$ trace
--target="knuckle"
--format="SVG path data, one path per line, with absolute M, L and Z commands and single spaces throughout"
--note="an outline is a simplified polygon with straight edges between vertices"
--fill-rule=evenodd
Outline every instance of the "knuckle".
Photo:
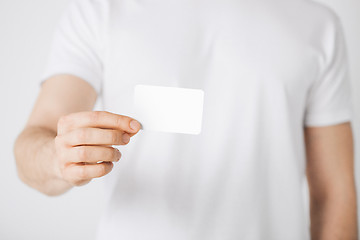
M 107 172 L 107 168 L 105 164 L 100 164 L 99 167 L 99 173 L 98 171 L 99 176 L 104 176 Z
M 78 179 L 83 180 L 87 178 L 87 174 L 86 169 L 84 166 L 81 166 L 77 169 L 79 169 L 78 172 Z
M 101 112 L 97 111 L 92 111 L 94 112 L 89 112 L 89 119 L 91 123 L 95 123 L 98 122 L 101 117 Z
M 84 129 L 79 129 L 76 131 L 75 140 L 80 143 L 81 142 L 85 141 L 87 139 L 88 135 L 87 131 Z
M 115 118 L 115 122 L 116 126 L 120 126 L 120 127 L 124 125 L 124 117 L 120 115 L 119 116 Z
M 64 129 L 65 129 L 70 126 L 71 120 L 71 115 L 64 115 L 66 116 L 61 116 L 58 121 L 57 128 L 58 128 L 58 132 L 62 132 L 63 130 Z
M 110 134 L 110 139 L 111 143 L 118 143 L 119 141 L 119 135 L 117 131 L 112 131 Z
M 86 161 L 88 157 L 88 152 L 86 148 L 84 147 L 79 147 L 77 150 L 78 158 L 80 161 L 81 162 L 86 162 Z

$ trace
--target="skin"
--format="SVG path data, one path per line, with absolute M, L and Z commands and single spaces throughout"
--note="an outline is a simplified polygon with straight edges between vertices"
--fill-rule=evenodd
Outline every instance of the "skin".
M 95 178 L 101 177 L 111 172 L 114 163 L 120 160 L 121 154 L 111 145 L 127 145 L 131 139 L 140 129 L 140 124 L 130 117 L 104 112 L 92 112 L 97 96 L 95 90 L 86 82 L 79 78 L 69 75 L 57 75 L 45 81 L 28 121 L 24 129 L 17 139 L 14 149 L 19 177 L 27 184 L 45 194 L 52 196 L 60 195 L 75 186 L 80 186 L 86 184 Z M 313 240 L 357 240 L 356 199 L 354 177 L 353 144 L 351 127 L 349 123 L 325 127 L 309 127 L 304 129 L 307 154 L 307 173 L 310 191 L 311 213 L 311 235 Z
M 326 127 L 313 127 L 305 129 L 305 135 L 307 154 L 307 174 L 309 185 L 310 194 L 311 234 L 313 240 L 358 240 L 357 223 L 357 214 L 354 172 L 353 140 L 350 122 L 338 125 Z
M 19 177 L 23 182 L 45 194 L 52 196 L 60 195 L 74 186 L 80 186 L 89 182 L 94 178 L 102 177 L 112 171 L 113 163 L 119 161 L 121 153 L 111 145 L 127 145 L 132 137 L 139 131 L 140 125 L 137 121 L 129 117 L 105 112 L 95 112 L 91 111 L 96 100 L 96 92 L 90 85 L 81 79 L 70 75 L 58 75 L 44 82 L 40 93 L 25 128 L 16 140 L 14 149 Z

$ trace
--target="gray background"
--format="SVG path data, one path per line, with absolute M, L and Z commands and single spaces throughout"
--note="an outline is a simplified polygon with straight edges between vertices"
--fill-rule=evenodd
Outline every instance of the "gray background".
M 0 124 L 0 239 L 42 239 L 63 240 L 94 239 L 96 230 L 103 204 L 103 193 L 101 180 L 96 180 L 86 186 L 74 189 L 61 197 L 46 197 L 24 185 L 17 177 L 14 159 L 12 151 L 15 138 L 23 127 L 32 107 L 39 89 L 38 84 L 39 78 L 45 65 L 53 31 L 59 17 L 69 0 L 0 0 Z M 354 127 L 356 150 L 356 173 L 360 172 L 359 160 L 360 140 L 360 69 L 359 65 L 360 61 L 360 0 L 321 0 L 326 4 L 334 9 L 341 18 L 344 25 L 350 61 L 355 115 Z M 356 184 L 360 187 L 358 175 Z

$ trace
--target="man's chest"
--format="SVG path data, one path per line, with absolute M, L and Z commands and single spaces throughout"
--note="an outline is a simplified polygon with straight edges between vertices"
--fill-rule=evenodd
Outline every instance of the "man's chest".
M 271 98 L 272 94 L 284 93 L 295 102 L 300 101 L 298 105 L 302 106 L 309 88 L 316 77 L 318 69 L 318 54 L 304 38 L 296 38 L 300 34 L 290 28 L 288 24 L 284 24 L 268 10 L 261 8 L 253 10 L 252 15 L 234 1 L 229 1 L 228 5 L 209 4 L 206 8 L 195 4 L 189 5 L 185 4 L 158 6 L 152 3 L 148 6 L 124 5 L 122 13 L 112 16 L 104 64 L 105 75 L 104 92 L 112 99 L 133 99 L 133 88 L 139 84 L 188 88 L 203 89 L 206 95 L 210 96 L 218 101 L 230 102 L 236 99 L 241 103 L 245 104 L 264 92 Z M 244 97 L 238 98 L 239 93 Z

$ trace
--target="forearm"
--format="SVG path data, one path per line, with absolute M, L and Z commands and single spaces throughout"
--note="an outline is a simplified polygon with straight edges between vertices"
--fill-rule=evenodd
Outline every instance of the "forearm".
M 49 129 L 38 127 L 27 127 L 20 135 L 16 141 L 14 149 L 18 173 L 19 177 L 23 182 L 45 194 L 53 196 L 62 194 L 71 188 L 71 186 L 60 178 L 60 174 L 55 166 L 55 146 L 54 141 L 56 134 L 55 132 Z
M 343 188 L 337 187 L 340 189 L 336 190 L 332 189 L 331 192 L 319 194 L 311 197 L 311 235 L 313 240 L 338 240 L 342 239 L 347 240 L 357 240 L 357 216 L 355 187 L 352 184 L 351 187 L 347 186 Z

